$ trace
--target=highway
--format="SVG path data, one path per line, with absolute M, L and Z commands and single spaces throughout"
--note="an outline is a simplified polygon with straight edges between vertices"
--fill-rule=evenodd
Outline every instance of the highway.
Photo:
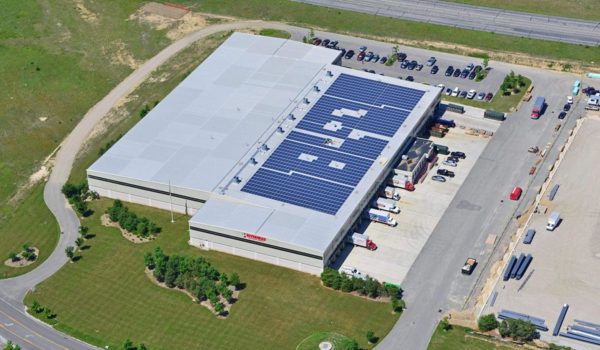
M 305 3 L 389 17 L 483 31 L 529 38 L 556 41 L 577 44 L 596 46 L 600 45 L 600 22 L 550 16 L 468 5 L 435 0 L 295 0 Z

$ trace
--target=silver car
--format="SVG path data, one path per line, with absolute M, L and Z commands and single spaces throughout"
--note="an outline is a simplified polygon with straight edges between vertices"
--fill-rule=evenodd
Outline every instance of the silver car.
M 438 175 L 434 175 L 433 177 L 432 175 L 432 180 L 440 182 L 445 182 L 446 180 L 446 178 L 442 176 Z
M 444 162 L 443 160 L 443 164 L 448 166 L 455 167 L 457 166 L 457 163 L 453 161 L 449 160 L 445 160 Z

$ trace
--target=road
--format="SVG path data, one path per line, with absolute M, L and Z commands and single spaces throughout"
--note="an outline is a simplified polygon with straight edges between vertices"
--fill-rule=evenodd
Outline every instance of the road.
M 56 219 L 63 232 L 54 251 L 47 260 L 34 270 L 21 276 L 0 281 L 0 340 L 4 338 L 19 344 L 25 349 L 56 350 L 60 349 L 85 350 L 97 348 L 65 335 L 28 315 L 22 302 L 27 292 L 59 270 L 68 260 L 65 253 L 66 246 L 74 246 L 80 224 L 78 217 L 70 207 L 61 192 L 61 188 L 68 178 L 77 153 L 95 126 L 121 99 L 125 97 L 145 80 L 151 72 L 177 53 L 197 41 L 215 33 L 232 30 L 265 27 L 265 21 L 240 21 L 210 26 L 193 33 L 173 43 L 164 49 L 133 72 L 87 112 L 71 133 L 63 140 L 56 155 L 53 168 L 44 190 L 44 200 Z M 307 30 L 278 23 L 268 23 L 269 28 L 283 29 L 292 32 L 293 38 L 299 39 Z
M 600 22 L 519 12 L 447 2 L 436 0 L 297 0 L 301 2 L 330 7 L 402 19 L 443 25 L 530 38 L 596 46 L 600 45 Z

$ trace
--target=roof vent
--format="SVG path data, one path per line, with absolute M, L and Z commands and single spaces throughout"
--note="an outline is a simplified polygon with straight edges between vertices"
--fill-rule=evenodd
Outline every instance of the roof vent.
M 333 77 L 333 74 L 329 69 L 326 74 L 328 77 Z
M 308 99 L 309 98 L 304 97 L 306 98 L 303 98 L 303 102 L 306 104 L 309 104 L 310 103 Z
M 320 88 L 316 85 L 313 87 L 314 91 L 319 92 L 320 90 Z
M 241 184 L 242 180 L 239 176 L 235 176 L 233 179 L 234 182 L 239 184 L 240 182 Z
M 278 132 L 283 134 L 285 131 L 283 127 L 279 126 L 277 129 Z
M 290 113 L 288 116 L 289 119 L 291 120 L 295 120 L 296 118 L 293 113 Z
M 404 155 L 403 154 L 401 158 L 403 159 L 401 160 L 408 160 L 408 156 L 405 154 Z
M 254 165 L 258 164 L 258 160 L 257 162 L 256 158 L 252 157 L 250 160 L 250 163 Z
M 261 147 L 261 150 L 266 152 L 267 151 L 271 150 L 270 149 L 267 144 L 263 144 Z

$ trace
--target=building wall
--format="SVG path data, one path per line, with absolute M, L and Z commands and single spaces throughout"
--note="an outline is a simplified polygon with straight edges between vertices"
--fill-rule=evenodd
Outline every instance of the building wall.
M 324 266 L 322 256 L 317 254 L 292 245 L 267 239 L 263 240 L 246 238 L 244 232 L 202 225 L 195 223 L 190 223 L 190 244 L 204 249 L 212 249 L 276 265 L 314 274 L 320 274 Z

